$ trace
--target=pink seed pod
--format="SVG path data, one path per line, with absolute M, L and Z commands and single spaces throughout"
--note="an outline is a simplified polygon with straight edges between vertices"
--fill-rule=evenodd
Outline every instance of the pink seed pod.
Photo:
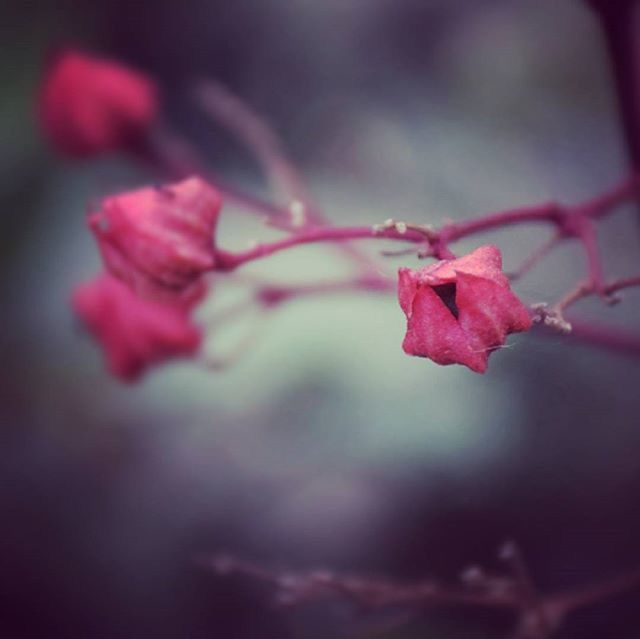
M 102 202 L 100 210 L 89 216 L 89 224 L 95 236 L 108 272 L 125 282 L 141 296 L 153 298 L 189 297 L 201 286 L 203 274 L 215 267 L 214 233 L 221 206 L 221 198 L 216 190 L 200 178 L 194 177 L 160 188 L 148 187 L 107 198 Z
M 150 78 L 115 62 L 72 50 L 58 53 L 46 70 L 39 95 L 38 116 L 43 132 L 57 151 L 70 157 L 83 158 L 114 151 L 131 149 L 144 137 L 156 116 L 158 105 L 156 86 Z
M 428 358 L 441 365 L 462 364 L 479 373 L 485 372 L 490 353 L 505 343 L 508 334 L 528 330 L 531 326 L 531 318 L 528 310 L 510 289 L 508 279 L 502 271 L 502 260 L 500 250 L 493 246 L 484 246 L 458 259 L 444 260 L 417 270 L 406 268 L 399 269 L 398 295 L 400 304 L 407 318 L 407 329 L 402 348 L 408 354 Z
M 151 366 L 172 358 L 192 356 L 199 348 L 202 336 L 200 329 L 191 323 L 188 305 L 170 304 L 139 298 L 127 286 L 108 274 L 100 274 L 92 280 L 76 286 L 72 296 L 72 305 L 75 312 L 103 349 L 107 365 L 112 374 L 126 381 L 135 381 Z

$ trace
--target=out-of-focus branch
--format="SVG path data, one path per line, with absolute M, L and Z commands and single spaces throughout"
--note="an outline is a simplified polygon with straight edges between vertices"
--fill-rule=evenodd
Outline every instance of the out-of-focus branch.
M 167 175 L 173 179 L 182 179 L 194 175 L 199 175 L 206 178 L 210 183 L 218 189 L 225 200 L 236 205 L 242 210 L 262 216 L 266 216 L 272 225 L 288 228 L 288 211 L 237 187 L 227 182 L 208 167 L 198 152 L 182 138 L 173 134 L 167 127 L 158 126 L 147 139 L 145 147 L 139 150 L 138 159 L 152 166 L 161 173 Z
M 304 215 L 312 222 L 319 215 L 314 204 L 294 163 L 289 159 L 284 147 L 277 135 L 255 111 L 225 86 L 212 80 L 203 80 L 197 84 L 195 95 L 198 103 L 207 114 L 219 122 L 239 139 L 257 159 L 278 197 L 288 205 L 296 201 L 302 205 Z
M 520 279 L 530 271 L 548 255 L 552 250 L 558 246 L 562 238 L 560 234 L 556 231 L 552 236 L 529 255 L 521 264 L 518 269 L 509 275 L 509 279 L 513 282 Z
M 570 332 L 567 336 L 570 341 L 576 341 L 587 345 L 594 346 L 617 352 L 623 355 L 633 357 L 640 357 L 640 332 L 607 325 L 583 321 L 571 318 L 570 324 L 571 328 Z
M 599 287 L 591 280 L 579 284 L 575 289 L 570 292 L 554 306 L 553 310 L 558 313 L 563 313 L 568 308 L 580 300 L 596 293 L 603 295 L 609 304 L 614 304 L 619 302 L 620 298 L 614 294 L 620 291 L 629 288 L 640 287 L 640 275 L 614 280 L 608 283 L 602 283 Z
M 457 584 L 449 585 L 433 580 L 407 582 L 320 570 L 295 571 L 281 570 L 226 555 L 199 558 L 199 564 L 221 576 L 243 576 L 262 582 L 274 590 L 274 601 L 280 606 L 293 607 L 329 599 L 344 599 L 365 612 L 389 608 L 402 608 L 421 611 L 437 608 L 463 607 L 501 609 L 513 612 L 516 621 L 514 638 L 545 639 L 553 636 L 561 627 L 567 616 L 581 609 L 596 605 L 607 599 L 640 586 L 640 568 L 601 582 L 548 595 L 539 594 L 533 582 L 519 550 L 516 545 L 511 542 L 504 545 L 500 554 L 510 568 L 509 573 L 492 575 L 475 566 L 464 570 Z
M 284 145 L 274 131 L 263 118 L 239 97 L 222 84 L 209 80 L 200 82 L 196 88 L 196 99 L 203 110 L 225 127 L 241 141 L 258 161 L 279 198 L 284 200 L 285 208 L 289 214 L 289 227 L 293 230 L 322 225 L 327 221 L 307 189 L 304 180 L 293 161 L 289 158 Z M 344 244 L 339 248 L 365 271 L 376 272 L 375 265 L 368 256 L 349 244 Z
M 293 606 L 334 597 L 343 598 L 364 609 L 372 609 L 404 605 L 425 608 L 456 605 L 478 606 L 509 609 L 519 605 L 519 596 L 515 582 L 509 577 L 490 578 L 483 576 L 483 583 L 463 584 L 449 586 L 430 580 L 408 583 L 385 579 L 338 573 L 327 570 L 294 571 L 273 569 L 267 566 L 225 555 L 200 560 L 203 566 L 214 570 L 217 574 L 226 576 L 235 575 L 247 576 L 267 584 L 275 590 L 275 600 L 279 605 Z
M 275 310 L 287 303 L 298 300 L 333 294 L 375 293 L 384 294 L 394 293 L 396 289 L 395 281 L 379 275 L 365 276 L 342 280 L 314 282 L 305 284 L 281 284 L 239 274 L 235 276 L 240 284 L 245 283 L 251 290 L 249 296 L 236 304 L 220 310 L 206 320 L 205 325 L 214 329 L 252 313 L 257 308 L 264 312 Z M 593 294 L 596 290 L 586 282 L 579 286 L 551 309 L 545 304 L 533 305 L 532 310 L 534 322 L 550 330 L 546 331 L 548 335 L 563 333 L 571 340 L 636 357 L 640 356 L 640 333 L 572 318 L 570 322 L 564 317 L 563 310 L 583 298 Z M 612 304 L 620 300 L 614 295 L 621 290 L 640 286 L 640 275 L 612 281 L 604 286 L 604 293 Z M 226 366 L 234 363 L 225 357 Z
M 577 610 L 594 605 L 640 586 L 640 567 L 598 583 L 588 585 L 554 596 L 552 600 L 552 605 L 557 612 L 565 615 Z
M 637 24 L 635 19 L 638 5 L 637 0 L 587 0 L 597 15 L 602 29 L 609 57 L 621 118 L 624 136 L 631 164 L 634 170 L 640 170 L 640 58 L 638 48 Z

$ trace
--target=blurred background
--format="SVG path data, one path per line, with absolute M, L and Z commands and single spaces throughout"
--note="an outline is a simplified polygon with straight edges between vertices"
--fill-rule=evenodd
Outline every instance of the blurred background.
M 320 205 L 334 222 L 370 224 L 392 217 L 431 224 L 555 198 L 569 203 L 606 189 L 626 173 L 625 154 L 600 33 L 595 19 L 579 0 L 238 0 L 3 2 L 1 26 L 0 287 L 2 310 L 0 396 L 0 638 L 139 638 L 504 637 L 509 630 L 510 617 L 456 610 L 418 617 L 396 628 L 333 604 L 285 613 L 272 608 L 269 590 L 243 578 L 221 579 L 193 564 L 198 553 L 224 551 L 269 564 L 301 569 L 320 567 L 410 579 L 430 577 L 453 581 L 469 563 L 499 567 L 495 551 L 507 537 L 519 542 L 539 590 L 547 592 L 597 581 L 640 563 L 640 405 L 638 361 L 620 355 L 565 343 L 561 337 L 516 336 L 493 360 L 486 376 L 406 357 L 400 349 L 405 320 L 394 299 L 353 295 L 294 302 L 265 320 L 248 319 L 228 334 L 210 336 L 215 351 L 259 329 L 261 338 L 232 370 L 211 374 L 186 361 L 159 368 L 137 385 L 125 386 L 106 375 L 98 349 L 76 324 L 68 305 L 70 288 L 99 269 L 99 258 L 83 221 L 88 201 L 156 179 L 120 157 L 80 164 L 59 159 L 43 144 L 32 113 L 43 60 L 50 49 L 68 42 L 121 59 L 153 75 L 162 86 L 168 122 L 200 148 L 221 175 L 258 193 L 266 192 L 263 177 L 246 151 L 197 109 L 191 90 L 196 79 L 209 76 L 228 85 L 265 116 L 282 136 Z M 640 595 L 630 593 L 571 617 L 559 637 L 630 637 L 640 634 Z M 560 249 L 516 287 L 527 302 L 554 301 L 584 273 L 578 247 Z M 314 281 L 345 269 L 340 257 L 325 247 L 307 247 L 258 264 L 247 271 L 288 281 Z M 640 231 L 633 209 L 609 219 L 602 235 L 610 275 L 637 273 Z M 507 271 L 546 236 L 544 229 L 519 228 L 486 236 L 503 249 Z M 239 248 L 265 233 L 254 220 L 227 206 L 220 229 L 224 244 Z M 613 310 L 585 300 L 582 313 L 622 326 L 637 326 L 640 301 L 632 294 Z M 382 268 L 391 276 L 403 260 L 381 258 Z M 232 295 L 221 281 L 213 307 Z M 485 241 L 474 237 L 461 251 Z

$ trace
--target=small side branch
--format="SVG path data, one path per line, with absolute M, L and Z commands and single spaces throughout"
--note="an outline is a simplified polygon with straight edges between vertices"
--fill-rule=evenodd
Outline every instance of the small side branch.
M 513 282 L 520 279 L 528 273 L 548 255 L 553 249 L 557 247 L 561 240 L 560 234 L 556 232 L 545 242 L 525 259 L 517 270 L 510 274 L 509 279 Z
M 568 308 L 580 300 L 594 294 L 598 294 L 604 297 L 609 304 L 613 304 L 618 303 L 621 299 L 615 294 L 622 290 L 636 287 L 640 287 L 640 276 L 632 276 L 630 277 L 617 279 L 607 283 L 597 283 L 592 280 L 581 283 L 554 306 L 553 310 L 557 313 L 563 314 Z
M 230 131 L 241 141 L 257 159 L 271 184 L 282 199 L 288 204 L 293 201 L 300 202 L 308 214 L 313 214 L 315 208 L 293 162 L 289 159 L 279 138 L 259 115 L 252 110 L 245 102 L 220 83 L 209 80 L 200 82 L 196 90 L 196 99 L 204 111 Z
M 266 121 L 238 96 L 220 83 L 208 80 L 200 82 L 196 90 L 196 97 L 203 110 L 233 133 L 246 147 L 257 160 L 280 199 L 284 200 L 289 222 L 283 225 L 277 218 L 275 226 L 294 231 L 323 225 L 326 220 L 311 196 L 295 164 L 289 157 L 282 142 Z M 375 272 L 375 266 L 367 255 L 348 244 L 343 244 L 340 249 L 364 271 Z

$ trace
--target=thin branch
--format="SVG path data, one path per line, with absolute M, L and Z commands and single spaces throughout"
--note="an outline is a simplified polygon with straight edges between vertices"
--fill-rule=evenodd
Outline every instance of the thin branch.
M 224 326 L 233 323 L 257 309 L 264 315 L 269 311 L 275 310 L 285 303 L 309 297 L 350 292 L 388 293 L 395 290 L 395 284 L 385 277 L 379 276 L 364 276 L 358 278 L 297 285 L 279 285 L 256 280 L 248 282 L 254 289 L 249 296 L 210 315 L 204 322 L 209 330 L 214 333 Z M 222 355 L 204 351 L 200 354 L 198 361 L 206 369 L 217 372 L 230 368 L 255 346 L 262 334 L 262 330 L 252 330 L 230 351 Z M 259 328 L 263 328 L 264 324 L 259 324 Z
M 288 229 L 292 231 L 325 224 L 325 218 L 309 193 L 302 177 L 299 173 L 294 162 L 290 159 L 281 140 L 262 117 L 240 98 L 220 83 L 208 80 L 200 82 L 195 93 L 198 102 L 203 110 L 237 136 L 257 159 L 268 179 L 280 196 L 285 200 L 289 217 Z M 375 272 L 375 265 L 367 255 L 347 244 L 342 244 L 341 249 L 365 271 Z
M 550 253 L 561 242 L 561 237 L 558 233 L 554 233 L 551 237 L 525 259 L 517 270 L 510 274 L 509 279 L 513 282 L 520 279 L 528 273 Z
M 271 221 L 272 225 L 282 228 L 288 228 L 288 223 L 284 224 L 289 215 L 288 211 L 241 189 L 234 185 L 230 184 L 207 167 L 203 159 L 197 151 L 182 138 L 175 135 L 166 127 L 159 126 L 146 141 L 146 147 L 140 150 L 138 158 L 146 164 L 150 164 L 162 173 L 169 175 L 173 179 L 182 179 L 194 175 L 198 175 L 207 179 L 220 193 L 224 200 L 236 205 L 242 210 L 261 216 L 267 216 Z
M 577 237 L 578 237 L 585 253 L 590 282 L 593 292 L 606 299 L 607 295 L 604 291 L 605 286 L 604 279 L 604 269 L 598 245 L 597 236 L 592 219 L 582 218 Z
M 408 241 L 419 243 L 424 241 L 424 237 L 419 234 L 400 234 L 396 231 L 391 229 L 379 232 L 375 227 L 368 226 L 354 227 L 336 227 L 324 226 L 302 231 L 271 243 L 260 244 L 245 251 L 236 253 L 217 250 L 215 270 L 231 271 L 249 262 L 267 257 L 288 249 L 307 244 L 327 242 L 342 242 L 359 239 L 390 239 Z
M 511 610 L 516 617 L 516 637 L 550 637 L 560 628 L 566 616 L 580 609 L 595 605 L 607 599 L 640 586 L 640 568 L 605 581 L 544 596 L 539 596 L 522 557 L 514 544 L 509 544 L 503 556 L 512 567 L 512 575 L 487 575 L 479 568 L 473 566 L 463 573 L 460 585 L 446 585 L 434 580 L 408 582 L 349 574 L 342 574 L 323 569 L 302 571 L 281 570 L 226 555 L 204 556 L 197 561 L 201 566 L 223 576 L 245 576 L 267 584 L 274 589 L 274 599 L 279 605 L 291 607 L 326 599 L 343 598 L 363 610 L 378 610 L 388 608 L 406 608 L 410 610 L 422 610 L 446 607 L 467 607 Z
M 608 349 L 627 356 L 640 357 L 640 332 L 636 331 L 630 331 L 626 329 L 577 320 L 572 318 L 570 323 L 571 330 L 568 336 L 570 340 L 574 340 L 589 345 Z
M 502 546 L 499 557 L 509 565 L 515 582 L 519 587 L 522 598 L 521 606 L 523 611 L 521 616 L 520 627 L 518 631 L 520 635 L 542 639 L 550 636 L 555 628 L 554 621 L 547 617 L 544 604 L 541 600 L 519 547 L 515 542 L 510 541 Z
M 609 190 L 575 206 L 567 206 L 552 202 L 535 206 L 518 208 L 489 214 L 470 220 L 445 226 L 439 234 L 441 241 L 452 242 L 477 233 L 521 223 L 553 223 L 565 237 L 577 237 L 582 233 L 581 224 L 582 219 L 599 219 L 612 213 L 620 206 L 640 196 L 640 176 L 634 175 L 619 183 Z
M 223 354 L 212 353 L 211 351 L 202 351 L 198 359 L 199 363 L 208 370 L 217 372 L 229 369 L 240 361 L 258 342 L 264 331 L 264 324 L 256 321 L 256 329 L 252 329 L 227 352 Z M 232 321 L 239 315 L 244 313 L 249 305 L 246 300 L 236 305 L 229 307 L 219 314 L 215 319 L 215 327 L 218 328 L 223 324 Z M 254 319 L 259 319 L 254 316 Z
M 384 293 L 394 292 L 396 287 L 395 282 L 381 276 L 371 276 L 352 279 L 296 285 L 265 284 L 257 288 L 253 297 L 261 304 L 267 308 L 275 307 L 283 303 L 305 297 L 350 292 L 361 292 Z
M 640 356 L 640 333 L 630 331 L 620 328 L 565 317 L 565 311 L 580 300 L 591 295 L 597 294 L 602 297 L 610 304 L 618 303 L 619 299 L 615 294 L 626 289 L 640 286 L 640 276 L 625 277 L 603 284 L 598 288 L 590 281 L 586 281 L 579 284 L 552 307 L 548 308 L 545 304 L 537 304 L 532 307 L 534 322 L 545 326 L 556 332 L 563 333 L 573 340 L 615 351 L 630 356 Z
M 291 201 L 299 201 L 303 206 L 306 214 L 313 220 L 316 216 L 315 207 L 294 164 L 288 157 L 283 144 L 277 135 L 257 113 L 240 98 L 223 85 L 214 81 L 204 80 L 198 83 L 195 94 L 198 103 L 205 112 L 220 123 L 242 141 L 259 162 L 268 179 L 276 191 L 288 205 Z
M 572 591 L 554 597 L 552 605 L 557 610 L 555 611 L 565 615 L 575 611 L 601 602 L 640 586 L 640 567 L 626 573 L 618 575 L 605 581 L 578 588 Z
M 336 596 L 342 597 L 365 609 L 371 609 L 405 605 L 416 605 L 422 608 L 461 605 L 501 608 L 517 608 L 519 596 L 513 583 L 503 579 L 498 586 L 494 583 L 482 590 L 466 586 L 445 586 L 435 581 L 428 580 L 408 583 L 385 579 L 335 573 L 327 570 L 313 570 L 296 572 L 285 570 L 278 570 L 225 555 L 219 555 L 211 558 L 202 558 L 198 563 L 222 576 L 239 575 L 253 578 L 275 587 L 277 601 L 291 606 Z
M 580 283 L 576 288 L 571 291 L 554 306 L 553 311 L 561 314 L 578 301 L 593 294 L 597 293 L 604 296 L 610 304 L 617 303 L 620 299 L 614 295 L 621 290 L 636 287 L 640 287 L 640 276 L 632 276 L 630 277 L 617 279 L 607 283 L 602 283 L 598 286 L 591 280 Z
M 621 183 L 608 192 L 573 207 L 563 207 L 555 203 L 497 212 L 473 220 L 448 224 L 438 230 L 425 226 L 387 220 L 383 225 L 347 227 L 320 226 L 302 230 L 290 236 L 272 243 L 262 244 L 244 252 L 235 254 L 220 250 L 216 264 L 218 270 L 233 270 L 248 262 L 269 256 L 281 251 L 301 245 L 322 242 L 341 242 L 360 239 L 387 239 L 425 245 L 430 249 L 424 254 L 431 254 L 439 258 L 452 257 L 448 244 L 475 234 L 510 225 L 536 222 L 554 225 L 562 238 L 575 238 L 582 242 L 588 257 L 589 270 L 593 281 L 599 286 L 602 279 L 602 272 L 591 220 L 600 218 L 614 211 L 618 206 L 640 195 L 640 180 L 635 177 Z

